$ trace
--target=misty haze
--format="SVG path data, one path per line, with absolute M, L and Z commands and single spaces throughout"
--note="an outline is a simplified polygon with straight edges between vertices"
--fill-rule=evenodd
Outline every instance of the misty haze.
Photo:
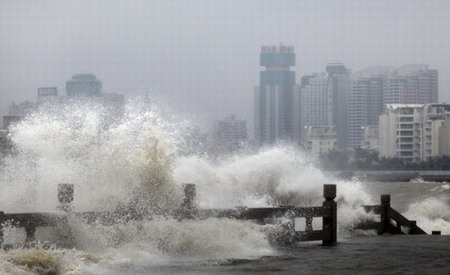
M 0 274 L 239 274 L 424 273 L 447 274 L 450 270 L 450 30 L 450 1 L 286 0 L 211 1 L 205 0 L 145 1 L 107 0 L 55 1 L 0 0 L 0 236 Z

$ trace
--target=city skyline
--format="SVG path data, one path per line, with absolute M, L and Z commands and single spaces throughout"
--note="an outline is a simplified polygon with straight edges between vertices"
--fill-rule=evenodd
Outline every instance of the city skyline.
M 129 97 L 144 95 L 147 89 L 152 97 L 164 97 L 174 104 L 174 109 L 198 115 L 206 122 L 232 114 L 238 114 L 252 122 L 253 87 L 258 81 L 258 52 L 261 46 L 281 42 L 295 47 L 297 59 L 296 82 L 300 82 L 301 76 L 320 71 L 329 60 L 337 57 L 353 72 L 375 65 L 400 66 L 406 64 L 427 64 L 440 72 L 440 102 L 450 102 L 449 84 L 450 66 L 443 56 L 450 56 L 449 28 L 450 20 L 446 14 L 450 7 L 447 1 L 416 2 L 360 1 L 319 2 L 313 1 L 249 1 L 242 3 L 235 1 L 191 1 L 173 4 L 162 1 L 137 1 L 132 4 L 122 1 L 99 1 L 89 5 L 79 5 L 63 1 L 45 1 L 38 3 L 22 1 L 5 1 L 0 4 L 0 36 L 5 43 L 0 46 L 0 112 L 5 115 L 8 104 L 33 98 L 37 87 L 57 86 L 62 92 L 66 80 L 75 73 L 91 72 L 104 82 L 104 91 L 124 94 Z

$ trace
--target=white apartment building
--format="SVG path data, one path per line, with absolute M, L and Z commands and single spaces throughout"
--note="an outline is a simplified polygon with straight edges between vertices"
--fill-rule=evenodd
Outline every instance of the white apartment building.
M 319 155 L 321 154 L 337 148 L 337 134 L 334 126 L 328 125 L 323 125 L 321 126 L 306 126 L 306 138 L 305 149 L 314 155 Z
M 424 161 L 432 157 L 441 156 L 446 147 L 445 141 L 446 118 L 450 112 L 450 104 L 387 104 L 385 113 L 380 116 L 379 128 L 380 138 L 380 157 L 387 157 L 391 158 L 396 157 L 409 161 Z
M 322 75 L 316 75 L 309 80 L 309 84 L 300 89 L 300 127 L 304 129 L 306 126 L 321 125 L 331 125 L 332 117 L 332 100 L 331 95 L 328 91 L 328 77 L 323 73 Z M 303 134 L 302 139 L 303 141 L 306 137 L 306 133 Z
M 450 156 L 450 113 L 446 113 L 444 123 L 441 127 L 439 135 L 440 141 L 440 155 L 438 156 Z

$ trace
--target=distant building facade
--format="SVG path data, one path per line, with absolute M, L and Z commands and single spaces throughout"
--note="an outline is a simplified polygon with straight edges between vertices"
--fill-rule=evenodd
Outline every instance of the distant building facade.
M 439 156 L 450 156 L 450 113 L 446 113 L 443 125 L 441 127 L 439 135 L 440 147 L 440 152 Z
M 388 104 L 386 107 L 386 112 L 381 115 L 379 124 L 380 142 L 380 157 L 387 157 L 391 158 L 395 157 L 414 162 L 425 161 L 433 157 L 440 156 L 446 153 L 448 141 L 445 140 L 447 131 L 447 117 L 450 112 L 450 104 L 439 104 Z
M 369 126 L 378 126 L 378 119 L 383 110 L 383 103 L 384 81 L 383 76 L 377 75 L 369 76 L 357 77 L 353 79 L 351 92 L 349 96 L 348 123 L 348 144 L 349 148 L 353 148 L 362 147 L 362 143 L 365 135 L 365 128 Z
M 3 127 L 4 129 L 8 129 L 9 127 L 13 126 L 23 120 L 24 116 L 4 116 L 3 119 Z
M 438 102 L 438 74 L 437 70 L 430 70 L 427 65 L 413 64 L 395 68 L 384 66 L 369 67 L 356 73 L 352 76 L 352 89 L 349 97 L 348 120 L 348 133 L 349 147 L 354 148 L 362 146 L 364 135 L 364 127 L 378 125 L 378 119 L 380 115 L 386 108 L 387 104 L 425 104 Z
M 380 139 L 379 126 L 377 125 L 371 125 L 363 127 L 364 135 L 362 145 L 361 143 L 361 148 L 367 150 L 372 151 L 376 151 L 378 152 L 380 148 Z
M 412 64 L 396 68 L 389 71 L 386 75 L 385 90 L 383 102 L 385 104 L 415 104 L 438 103 L 438 71 L 436 70 L 429 69 L 428 65 L 420 64 Z
M 37 89 L 37 103 L 39 104 L 45 102 L 53 102 L 51 103 L 62 102 L 64 99 L 64 97 L 63 97 L 58 94 L 58 90 L 57 87 L 42 87 Z
M 260 65 L 265 67 L 265 70 L 260 72 L 260 85 L 255 87 L 254 96 L 255 140 L 257 144 L 271 144 L 279 140 L 289 140 L 293 138 L 294 132 L 293 97 L 293 92 L 295 84 L 295 72 L 290 70 L 290 67 L 295 65 L 295 56 L 293 47 L 281 45 L 279 46 L 272 46 L 262 47 L 260 55 Z
M 329 92 L 332 99 L 332 125 L 336 126 L 337 140 L 337 147 L 340 149 L 344 149 L 348 147 L 348 98 L 351 88 L 351 76 L 349 71 L 341 61 L 333 60 L 327 64 L 326 69 L 329 81 Z
M 123 115 L 125 108 L 125 98 L 123 94 L 109 93 L 102 93 L 102 83 L 92 74 L 86 73 L 88 74 L 76 74 L 71 79 L 66 82 L 66 89 L 67 96 L 63 96 L 59 95 L 57 87 L 41 87 L 37 89 L 37 97 L 35 101 L 28 101 L 18 104 L 12 103 L 9 107 L 8 116 L 5 116 L 3 122 L 3 127 L 8 128 L 11 124 L 16 122 L 43 106 L 57 106 L 70 103 L 73 98 L 81 99 L 82 97 L 86 101 L 95 102 L 101 104 L 105 109 L 105 119 L 111 122 L 119 118 Z M 49 105 L 45 104 L 50 103 Z
M 42 88 L 38 88 L 37 93 L 38 93 L 38 97 L 58 96 L 58 91 L 57 87 L 40 87 Z
M 232 151 L 241 148 L 244 143 L 247 142 L 248 135 L 247 134 L 247 126 L 245 120 L 239 120 L 233 115 L 223 120 L 219 120 L 214 123 L 213 138 L 213 147 L 219 151 Z
M 71 79 L 66 82 L 66 93 L 67 97 L 93 96 L 100 96 L 102 93 L 102 82 L 98 80 L 94 74 L 83 73 L 85 74 L 77 74 L 73 75 Z
M 300 130 L 304 133 L 299 135 L 301 140 L 305 140 L 306 138 L 305 126 L 324 125 L 331 125 L 332 119 L 332 99 L 328 87 L 328 79 L 326 75 L 322 74 L 309 76 L 307 83 L 301 83 L 299 100 L 300 108 Z
M 11 143 L 10 142 L 8 138 L 9 131 L 6 129 L 0 129 L 0 156 L 7 154 L 10 148 Z
M 334 126 L 328 125 L 330 126 L 306 126 L 306 138 L 305 149 L 309 152 L 314 155 L 319 155 L 335 149 L 337 148 L 337 133 Z
M 326 74 L 319 74 L 302 77 L 301 86 L 298 92 L 298 97 L 294 91 L 294 104 L 298 103 L 300 110 L 299 120 L 300 124 L 299 131 L 305 131 L 306 127 L 311 126 L 334 126 L 337 137 L 337 148 L 344 149 L 348 147 L 348 98 L 351 88 L 351 79 L 350 72 L 343 63 L 337 60 L 333 60 L 326 64 Z M 300 135 L 300 143 L 306 142 L 306 131 Z
M 8 108 L 8 116 L 19 116 L 23 117 L 27 115 L 29 113 L 36 109 L 36 103 L 31 101 L 25 101 L 19 104 L 15 104 L 13 101 L 11 104 Z

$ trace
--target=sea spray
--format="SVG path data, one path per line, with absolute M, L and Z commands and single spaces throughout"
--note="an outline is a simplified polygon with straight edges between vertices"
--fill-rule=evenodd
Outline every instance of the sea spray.
M 109 208 L 118 202 L 125 203 L 130 201 L 141 206 L 148 204 L 160 208 L 177 204 L 180 194 L 171 179 L 171 156 L 176 150 L 171 134 L 163 130 L 165 126 L 159 116 L 150 110 L 136 113 L 132 107 L 127 108 L 123 118 L 115 123 L 105 123 L 108 119 L 101 107 L 94 103 L 84 102 L 84 104 L 55 106 L 44 108 L 26 118 L 19 124 L 11 129 L 10 137 L 16 149 L 17 153 L 6 160 L 4 170 L 2 184 L 17 194 L 2 194 L 2 202 L 16 211 L 18 207 L 28 207 L 17 203 L 17 198 L 27 197 L 27 192 L 38 198 L 33 205 L 27 205 L 31 209 L 47 210 L 56 207 L 47 198 L 55 194 L 57 182 L 70 182 L 76 185 L 77 200 L 73 203 L 78 210 L 89 208 Z
M 312 164 L 312 160 L 299 151 L 290 146 L 282 145 L 262 150 L 254 154 L 234 156 L 213 162 L 198 156 L 177 157 L 173 174 L 176 182 L 196 182 L 198 192 L 198 203 L 200 207 L 220 207 L 224 208 L 237 206 L 262 207 L 284 205 L 310 206 L 315 205 L 321 205 L 323 201 L 323 184 L 328 183 L 337 184 L 337 200 L 339 209 L 349 214 L 338 219 L 340 229 L 349 228 L 362 219 L 368 217 L 361 205 L 372 203 L 371 198 L 363 189 L 361 184 L 356 181 L 344 181 L 330 178 Z
M 416 220 L 418 225 L 429 234 L 434 230 L 439 230 L 442 234 L 446 235 L 450 235 L 450 209 L 448 205 L 444 200 L 437 198 L 428 198 L 417 202 L 409 206 L 408 210 L 406 211 L 405 216 L 412 220 Z
M 239 206 L 254 207 L 288 205 L 310 206 L 322 204 L 322 186 L 326 183 L 337 183 L 338 223 L 340 236 L 363 218 L 371 217 L 359 205 L 373 203 L 359 181 L 344 181 L 330 178 L 313 165 L 312 159 L 290 145 L 279 145 L 262 149 L 254 153 L 244 153 L 213 159 L 183 149 L 190 140 L 184 129 L 188 129 L 186 121 L 161 114 L 155 106 L 146 106 L 139 102 L 133 102 L 126 106 L 123 117 L 112 121 L 101 105 L 90 102 L 78 102 L 59 106 L 46 105 L 11 129 L 10 138 L 14 145 L 13 153 L 5 158 L 2 168 L 0 182 L 2 189 L 7 191 L 0 194 L 0 208 L 7 212 L 53 211 L 57 208 L 56 192 L 58 183 L 66 182 L 75 184 L 75 198 L 73 205 L 76 211 L 97 210 L 113 210 L 121 207 L 159 211 L 178 207 L 181 202 L 183 183 L 197 183 L 196 203 L 199 207 L 225 208 Z M 194 261 L 253 258 L 278 253 L 270 244 L 268 236 L 285 226 L 285 220 L 281 219 L 273 225 L 259 225 L 251 222 L 226 219 L 215 219 L 183 221 L 160 216 L 148 221 L 135 221 L 105 226 L 98 224 L 86 224 L 79 220 L 71 220 L 69 224 L 73 235 L 75 249 L 54 248 L 50 249 L 39 248 L 56 260 L 62 274 L 83 274 L 88 270 L 121 268 L 166 263 L 170 264 L 182 260 Z M 50 243 L 58 244 L 58 232 L 43 228 L 38 228 L 36 235 Z M 2 252 L 1 268 L 21 268 L 18 261 L 11 261 L 11 252 Z M 11 227 L 5 234 L 5 241 L 15 241 L 21 230 Z M 16 253 L 27 255 L 29 248 L 22 248 Z M 314 227 L 318 227 L 321 219 L 314 219 Z

